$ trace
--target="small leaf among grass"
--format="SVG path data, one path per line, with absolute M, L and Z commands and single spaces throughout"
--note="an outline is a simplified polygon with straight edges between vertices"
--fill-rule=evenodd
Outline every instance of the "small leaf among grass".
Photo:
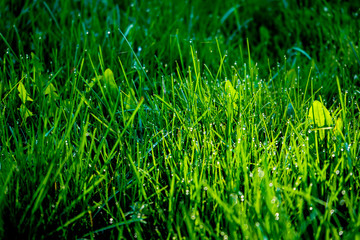
M 229 96 L 230 96 L 232 100 L 236 101 L 237 99 L 238 101 L 238 92 L 235 90 L 230 81 L 226 81 L 225 86 L 225 91 L 228 97 Z
M 109 69 L 109 68 L 105 70 L 104 77 L 105 82 L 106 86 L 108 86 L 111 90 L 112 91 L 116 91 L 117 89 L 117 85 L 114 78 L 114 75 L 111 69 Z
M 132 112 L 136 107 L 138 102 L 135 96 L 135 93 L 133 89 L 130 89 L 130 93 L 124 93 L 124 106 L 125 110 L 124 115 L 124 119 L 127 120 L 130 118 L 131 114 L 130 112 Z
M 104 76 L 100 75 L 94 78 L 92 78 L 92 81 L 88 84 L 87 88 L 87 92 L 89 92 L 98 82 L 108 90 L 113 97 L 117 95 L 118 87 L 115 81 L 114 75 L 111 69 L 107 68 L 104 73 Z
M 322 103 L 316 100 L 315 100 L 310 108 L 309 113 L 309 117 L 312 123 L 316 125 L 317 129 L 318 128 L 330 127 L 333 123 L 330 113 Z M 324 129 L 320 129 L 320 137 L 322 141 L 325 137 L 325 133 Z
M 340 135 L 342 134 L 343 126 L 343 122 L 342 118 L 339 117 L 336 121 L 336 122 L 335 126 L 333 130 L 334 130 L 335 135 Z
M 26 90 L 25 87 L 22 82 L 19 82 L 18 88 L 17 88 L 19 93 L 20 94 L 18 94 L 23 104 L 27 103 L 25 102 L 28 101 L 32 101 L 34 100 L 30 98 L 29 95 Z
M 235 111 L 237 111 L 238 107 L 236 103 L 239 99 L 239 94 L 232 85 L 230 81 L 226 81 L 225 86 L 225 90 L 226 98 L 233 103 L 232 106 Z
M 21 104 L 20 108 L 19 108 L 21 116 L 24 122 L 25 121 L 26 121 L 27 118 L 33 116 L 33 113 L 24 105 L 26 104 Z
M 54 100 L 58 98 L 59 96 L 56 91 L 56 88 L 55 87 L 51 82 L 46 89 L 44 93 L 46 95 L 48 95 L 51 100 Z

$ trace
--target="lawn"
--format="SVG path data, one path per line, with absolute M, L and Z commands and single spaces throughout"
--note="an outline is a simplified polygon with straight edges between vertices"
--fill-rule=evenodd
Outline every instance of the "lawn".
M 360 108 L 358 103 L 360 95 L 360 2 L 271 0 L 237 1 L 118 1 L 85 0 L 81 1 L 15 1 L 5 0 L 0 2 L 0 177 L 0 239 L 356 239 L 360 239 Z

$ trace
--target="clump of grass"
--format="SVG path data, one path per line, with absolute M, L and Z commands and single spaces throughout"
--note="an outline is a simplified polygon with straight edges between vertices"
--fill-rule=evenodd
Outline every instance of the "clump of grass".
M 256 18 L 249 20 L 260 8 L 246 8 L 229 1 L 212 10 L 200 2 L 188 3 L 133 3 L 125 6 L 89 1 L 80 6 L 68 0 L 53 4 L 25 2 L 23 7 L 5 2 L 2 9 L 12 9 L 14 24 L 11 28 L 6 21 L 1 23 L 1 39 L 6 48 L 1 57 L 0 82 L 1 111 L 0 124 L 0 211 L 0 236 L 9 240 L 9 233 L 16 233 L 18 238 L 96 238 L 181 239 L 212 238 L 216 239 L 299 238 L 333 239 L 357 237 L 359 227 L 359 131 L 358 80 L 354 70 L 358 69 L 356 46 L 353 33 L 357 26 L 343 23 L 353 23 L 355 15 L 349 6 L 343 5 L 343 18 L 336 11 L 338 4 L 318 4 L 300 13 L 292 2 L 288 7 L 276 2 L 276 8 L 265 13 L 274 24 L 281 22 L 276 13 L 288 19 L 307 13 L 320 22 L 319 27 L 301 35 L 320 37 L 308 48 L 305 36 L 297 35 L 304 27 L 289 22 L 274 37 L 270 34 L 272 26 L 265 24 L 261 29 L 261 41 L 257 40 L 255 31 L 245 26 L 264 22 Z M 323 36 L 333 36 L 332 40 L 340 50 L 331 48 Z M 289 38 L 278 40 L 287 31 L 293 35 Z M 303 25 L 311 24 L 310 17 L 304 20 Z M 285 54 L 276 60 L 268 58 Z M 327 21 L 335 21 L 331 28 Z M 322 11 L 317 17 L 313 11 Z M 211 26 L 203 29 L 200 24 Z M 25 34 L 31 33 L 30 41 Z

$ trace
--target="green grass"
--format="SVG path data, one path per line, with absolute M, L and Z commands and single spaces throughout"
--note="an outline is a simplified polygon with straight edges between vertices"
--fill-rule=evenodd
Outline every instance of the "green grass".
M 4 1 L 0 2 L 0 47 L 0 239 L 19 239 L 295 239 L 360 239 L 360 164 L 359 53 L 359 4 L 318 1 L 220 1 L 210 4 L 199 1 L 122 1 L 121 5 L 108 1 L 56 1 L 52 3 L 25 1 L 20 2 Z M 330 111 L 331 121 L 323 126 L 310 118 L 321 111 L 312 105 L 316 99 Z

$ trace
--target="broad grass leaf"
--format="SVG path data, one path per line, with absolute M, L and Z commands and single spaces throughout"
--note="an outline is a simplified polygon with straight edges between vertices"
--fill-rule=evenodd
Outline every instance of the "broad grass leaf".
M 53 117 L 55 114 L 57 107 L 56 103 L 55 105 L 55 100 L 59 99 L 59 96 L 56 91 L 57 91 L 55 87 L 51 82 L 47 87 L 44 92 L 44 95 L 47 96 L 47 100 L 49 104 L 48 106 L 49 106 L 47 110 L 48 111 L 48 115 L 49 117 Z
M 343 126 L 343 122 L 342 118 L 339 117 L 336 122 L 334 129 L 334 133 L 337 135 L 341 135 L 342 134 Z
M 231 96 L 230 97 L 233 101 L 237 101 L 238 99 L 238 92 L 235 90 L 230 81 L 226 81 L 225 86 L 225 91 L 227 96 Z
M 137 101 L 135 97 L 135 93 L 133 89 L 130 89 L 130 93 L 129 94 L 125 94 L 125 98 L 124 100 L 125 102 L 124 106 L 125 104 L 125 109 L 127 110 L 134 109 L 136 107 L 137 103 Z
M 86 91 L 89 92 L 98 82 L 103 86 L 105 86 L 107 93 L 108 91 L 113 98 L 116 94 L 117 96 L 118 87 L 115 81 L 114 76 L 114 75 L 111 69 L 107 68 L 104 73 L 104 76 L 100 75 L 94 78 L 92 78 L 92 80 L 86 87 Z
M 92 88 L 98 81 L 100 81 L 104 78 L 102 77 L 104 76 L 100 75 L 99 76 L 92 78 L 92 82 L 89 84 Z
M 54 100 L 58 98 L 60 96 L 56 93 L 56 89 L 55 87 L 51 82 L 46 89 L 44 93 L 44 94 L 49 96 L 51 100 Z
M 29 97 L 24 85 L 23 84 L 22 82 L 19 82 L 18 86 L 17 90 L 18 89 L 19 94 L 18 94 L 23 104 L 27 103 L 25 102 L 28 101 L 32 101 L 34 100 Z
M 332 118 L 329 111 L 326 108 L 322 103 L 316 100 L 316 102 L 315 100 L 310 108 L 309 113 L 310 120 L 311 119 L 317 127 L 320 127 L 329 126 L 333 124 Z
M 110 88 L 112 92 L 116 92 L 118 87 L 117 86 L 116 81 L 115 83 L 114 75 L 111 69 L 107 68 L 105 71 L 104 76 L 105 84 Z
M 89 92 L 97 83 L 97 82 L 102 80 L 103 76 L 99 75 L 101 76 L 98 76 L 94 78 L 90 79 L 92 80 L 90 83 L 86 84 L 86 92 Z
M 328 127 L 332 125 L 333 123 L 330 113 L 322 103 L 316 100 L 312 103 L 312 104 L 309 111 L 309 117 L 313 124 L 315 124 L 317 128 Z M 322 141 L 325 137 L 325 130 L 320 130 L 320 137 Z
M 236 112 L 237 111 L 238 107 L 236 103 L 238 101 L 239 97 L 239 93 L 235 90 L 230 81 L 226 81 L 225 86 L 225 91 L 226 97 L 230 103 L 231 100 L 233 104 L 233 110 L 234 108 Z
M 27 118 L 34 115 L 33 114 L 25 105 L 26 104 L 21 104 L 20 109 L 19 108 L 21 116 L 24 122 L 25 121 L 26 121 Z
M 130 93 L 128 94 L 124 94 L 125 96 L 124 100 L 125 114 L 125 120 L 128 120 L 130 118 L 131 114 L 132 111 L 136 108 L 137 104 L 137 100 L 135 96 L 135 93 L 133 89 L 130 89 Z
M 41 74 L 44 70 L 44 69 L 43 65 L 38 57 L 32 52 L 31 51 L 31 56 L 32 60 L 31 61 L 33 67 L 32 71 L 33 70 L 37 76 L 40 76 Z

